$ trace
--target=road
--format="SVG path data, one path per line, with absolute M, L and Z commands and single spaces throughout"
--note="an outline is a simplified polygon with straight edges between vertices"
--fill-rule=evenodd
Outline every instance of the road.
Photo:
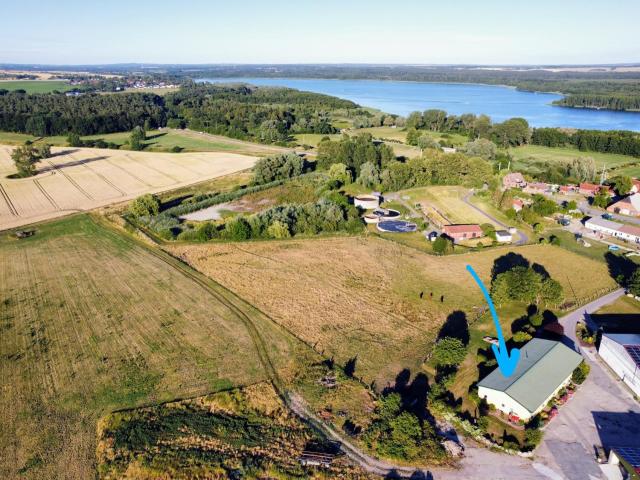
M 498 220 L 469 201 L 469 197 L 474 194 L 474 190 L 470 190 L 462 199 L 466 204 L 484 216 L 492 222 L 501 226 L 507 230 L 510 226 Z M 520 230 L 517 231 L 519 240 L 514 243 L 517 245 L 522 245 L 528 243 L 529 240 L 527 235 Z
M 595 347 L 580 347 L 575 332 L 576 323 L 581 320 L 589 321 L 589 314 L 614 301 L 625 293 L 622 289 L 618 289 L 561 318 L 559 322 L 563 325 L 565 333 L 564 343 L 582 353 L 591 368 L 589 376 L 573 398 L 565 405 L 560 408 L 560 413 L 546 428 L 543 442 L 536 452 L 536 460 L 569 480 L 598 479 L 605 478 L 595 460 L 594 446 L 601 445 L 607 449 L 615 445 L 627 445 L 640 444 L 640 405 L 635 401 L 630 393 L 610 372 L 597 355 Z
M 640 218 L 638 217 L 627 216 L 613 213 L 606 212 L 605 210 L 595 208 L 590 206 L 587 201 L 581 201 L 578 206 L 580 211 L 584 214 L 593 217 L 598 217 L 605 213 L 609 213 L 612 219 L 617 220 L 623 222 L 635 224 L 640 226 Z

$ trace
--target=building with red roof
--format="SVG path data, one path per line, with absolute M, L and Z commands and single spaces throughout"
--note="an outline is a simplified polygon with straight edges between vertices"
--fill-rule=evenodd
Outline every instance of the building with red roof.
M 456 241 L 480 238 L 484 236 L 483 232 L 479 225 L 475 224 L 458 224 L 456 225 L 445 225 L 443 228 L 443 234 L 447 236 Z

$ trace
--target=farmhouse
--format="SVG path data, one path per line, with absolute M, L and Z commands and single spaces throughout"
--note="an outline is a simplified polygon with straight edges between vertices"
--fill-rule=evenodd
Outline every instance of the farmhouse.
M 503 189 L 518 188 L 524 188 L 527 184 L 522 174 L 518 172 L 509 173 L 503 177 Z
M 614 333 L 603 333 L 598 352 L 600 356 L 620 378 L 636 395 L 640 395 L 640 334 Z
M 478 395 L 512 418 L 527 421 L 543 409 L 549 401 L 553 397 L 565 386 L 569 383 L 572 373 L 582 360 L 582 356 L 566 346 L 559 342 L 535 338 L 529 342 L 521 349 L 519 361 L 515 372 L 510 377 L 505 377 L 498 368 L 478 383 Z
M 578 186 L 574 185 L 561 185 L 559 188 L 559 193 L 565 195 L 573 194 L 578 192 Z
M 475 224 L 468 224 L 466 225 L 460 224 L 458 225 L 445 225 L 443 228 L 443 234 L 447 236 L 456 241 L 479 238 L 483 237 L 484 235 L 479 225 Z
M 633 216 L 640 216 L 640 193 L 635 193 L 618 201 L 607 207 L 607 211 L 624 215 Z
M 534 182 L 532 183 L 528 183 L 523 190 L 525 193 L 534 194 L 544 194 L 550 191 L 550 185 L 546 183 L 542 182 Z

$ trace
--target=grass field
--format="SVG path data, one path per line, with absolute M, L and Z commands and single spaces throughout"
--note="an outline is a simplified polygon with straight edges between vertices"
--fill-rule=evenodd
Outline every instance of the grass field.
M 0 81 L 0 90 L 4 89 L 12 91 L 15 90 L 25 90 L 28 94 L 39 93 L 49 93 L 56 90 L 61 92 L 73 89 L 73 87 L 64 81 L 54 80 L 11 80 L 7 81 Z
M 577 149 L 568 147 L 548 147 L 533 145 L 528 145 L 509 149 L 509 153 L 514 160 L 511 168 L 518 169 L 520 164 L 525 165 L 529 161 L 554 162 L 571 162 L 573 159 L 581 157 L 590 157 L 594 159 L 598 168 L 606 164 L 607 169 L 615 171 L 615 174 L 621 174 L 636 175 L 640 173 L 640 159 L 629 156 L 622 155 L 587 151 L 581 151 Z
M 439 219 L 446 220 L 453 224 L 478 223 L 476 224 L 491 223 L 498 227 L 502 228 L 499 224 L 491 221 L 484 215 L 468 205 L 462 199 L 470 191 L 464 187 L 454 186 L 433 186 L 412 189 L 399 192 L 403 196 L 408 196 L 411 204 L 421 203 L 424 213 L 435 215 L 440 214 Z M 509 220 L 501 212 L 493 211 L 492 215 L 504 223 L 509 224 Z
M 256 162 L 256 157 L 218 152 L 184 153 L 179 154 L 123 151 L 106 149 L 58 148 L 52 149 L 56 155 L 38 164 L 38 175 L 23 179 L 6 178 L 16 171 L 10 156 L 10 148 L 0 145 L 0 229 L 6 229 L 64 215 L 74 211 L 83 211 L 128 200 L 144 193 L 159 192 L 189 185 L 250 168 Z
M 343 364 L 349 359 L 357 358 L 356 374 L 368 382 L 375 380 L 378 387 L 385 386 L 404 368 L 419 370 L 435 337 L 449 315 L 456 311 L 466 312 L 468 321 L 473 319 L 475 308 L 483 306 L 481 295 L 465 267 L 470 263 L 487 283 L 495 259 L 514 250 L 506 247 L 447 257 L 434 257 L 389 241 L 372 237 L 349 237 L 329 239 L 172 246 L 170 250 L 200 270 L 257 306 L 306 342 Z M 551 275 L 563 284 L 569 298 L 574 290 L 585 296 L 615 285 L 604 264 L 549 245 L 531 245 L 515 250 L 531 262 L 544 265 Z M 515 320 L 507 315 L 505 321 Z
M 0 430 L 0 478 L 93 478 L 95 465 L 95 421 L 101 416 L 113 410 L 205 394 L 236 385 L 247 385 L 267 378 L 251 334 L 230 303 L 241 309 L 257 326 L 276 367 L 285 376 L 293 367 L 292 338 L 256 311 L 221 289 L 215 296 L 174 260 L 170 261 L 85 215 L 75 216 L 38 226 L 36 236 L 23 240 L 4 234 L 0 236 L 0 330 L 0 364 L 2 392 L 0 404 L 3 426 Z

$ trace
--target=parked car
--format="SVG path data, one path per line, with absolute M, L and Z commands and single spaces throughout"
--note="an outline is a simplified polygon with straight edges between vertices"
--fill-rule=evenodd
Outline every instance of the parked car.
M 605 213 L 601 215 L 601 217 L 607 220 L 609 220 L 613 219 L 613 217 L 612 215 L 608 213 Z
M 608 250 L 612 251 L 616 251 L 620 250 L 620 247 L 616 245 L 609 245 L 608 248 Z

